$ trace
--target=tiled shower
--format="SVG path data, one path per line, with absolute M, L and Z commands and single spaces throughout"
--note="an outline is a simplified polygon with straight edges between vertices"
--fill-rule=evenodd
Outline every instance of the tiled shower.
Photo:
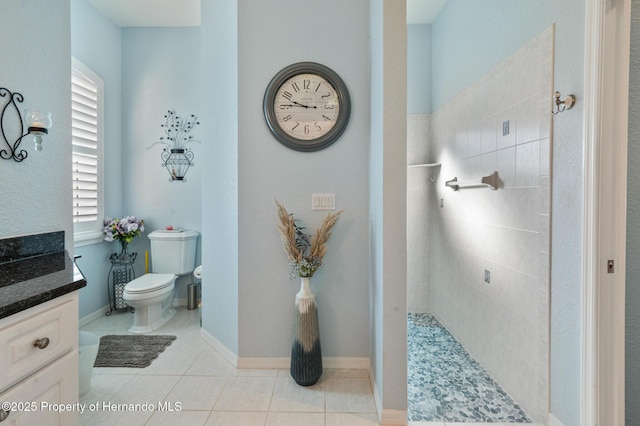
M 554 30 L 551 26 L 432 114 L 409 114 L 408 119 L 408 164 L 421 166 L 408 168 L 408 309 L 411 314 L 431 314 L 464 349 L 534 422 L 544 422 L 548 413 L 550 205 L 552 103 Z M 461 184 L 476 184 L 497 170 L 499 178 L 498 189 L 476 187 L 455 191 L 444 183 L 455 178 Z

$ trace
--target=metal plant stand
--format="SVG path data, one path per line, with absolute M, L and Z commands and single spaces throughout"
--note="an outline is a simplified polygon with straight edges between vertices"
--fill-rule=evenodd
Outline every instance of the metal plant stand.
M 110 257 L 111 266 L 108 275 L 108 282 L 107 287 L 109 300 L 110 304 L 109 309 L 106 313 L 108 317 L 113 311 L 129 310 L 133 312 L 134 308 L 127 305 L 123 298 L 124 289 L 127 283 L 136 278 L 133 266 L 137 255 L 136 252 L 122 256 L 114 252 Z

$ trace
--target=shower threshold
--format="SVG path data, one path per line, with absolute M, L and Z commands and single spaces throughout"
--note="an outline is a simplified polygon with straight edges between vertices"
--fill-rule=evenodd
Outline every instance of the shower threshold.
M 414 314 L 410 313 L 408 317 L 408 420 L 412 422 L 461 422 L 508 423 L 531 423 L 531 419 L 468 353 L 463 347 L 437 320 L 433 315 L 421 313 Z

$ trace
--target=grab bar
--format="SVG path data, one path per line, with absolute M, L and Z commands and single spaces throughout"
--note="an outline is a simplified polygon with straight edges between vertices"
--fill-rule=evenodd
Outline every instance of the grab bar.
M 493 190 L 497 190 L 499 185 L 498 171 L 495 171 L 494 173 L 488 176 L 482 177 L 480 182 L 458 182 L 457 176 L 445 183 L 446 186 L 451 188 L 455 191 L 465 188 L 470 188 L 489 187 Z

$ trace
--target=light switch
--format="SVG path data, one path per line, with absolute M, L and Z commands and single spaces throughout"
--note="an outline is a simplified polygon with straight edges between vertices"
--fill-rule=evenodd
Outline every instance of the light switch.
M 312 193 L 312 210 L 335 210 L 335 194 L 331 193 Z

